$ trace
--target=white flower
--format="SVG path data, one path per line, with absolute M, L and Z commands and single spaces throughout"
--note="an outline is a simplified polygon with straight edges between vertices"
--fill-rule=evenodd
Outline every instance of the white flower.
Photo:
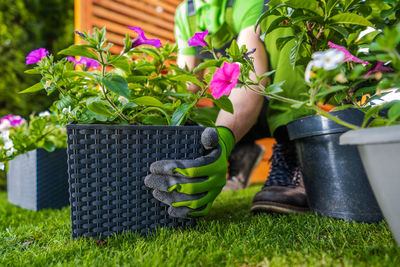
M 40 117 L 50 117 L 51 115 L 52 114 L 48 111 L 45 111 L 41 112 L 37 115 Z
M 310 82 L 313 75 L 312 69 L 313 67 L 318 68 L 322 68 L 326 70 L 332 70 L 336 68 L 339 64 L 343 62 L 345 58 L 345 54 L 341 51 L 336 49 L 330 49 L 324 52 L 315 52 L 312 56 L 313 60 L 309 62 L 306 68 L 305 73 L 305 81 L 309 83 Z
M 0 170 L 4 170 L 5 168 L 5 164 L 2 162 L 0 162 Z
M 13 142 L 10 140 L 4 140 L 4 144 L 3 149 L 8 150 L 13 148 Z
M 125 104 L 129 103 L 129 100 L 126 98 L 122 96 L 121 95 L 118 99 L 119 103 L 120 101 L 123 105 L 127 105 Z
M 49 80 L 47 80 L 44 86 L 45 89 L 49 88 L 51 84 L 51 81 Z
M 6 151 L 6 156 L 8 157 L 12 156 L 14 151 L 12 150 L 14 149 Z
M 68 108 L 64 108 L 62 111 L 63 114 L 70 114 L 71 112 L 71 106 L 68 106 Z
M 317 52 L 312 55 L 313 60 L 314 64 L 313 65 L 317 68 L 322 68 L 326 70 L 332 70 L 336 68 L 339 64 L 343 62 L 345 55 L 342 51 L 335 49 L 330 49 L 324 52 Z
M 2 120 L 0 124 L 0 131 L 2 131 L 7 129 L 12 126 L 11 125 L 11 124 L 9 120 Z

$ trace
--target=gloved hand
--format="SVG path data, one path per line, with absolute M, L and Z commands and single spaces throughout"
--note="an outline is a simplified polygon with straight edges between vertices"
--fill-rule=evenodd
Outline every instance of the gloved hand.
M 211 128 L 206 128 L 202 134 L 201 138 L 201 142 L 204 147 L 207 154 L 193 160 L 163 160 L 152 163 L 150 167 L 150 173 L 145 179 L 145 185 L 153 189 L 153 196 L 160 201 L 170 206 L 167 212 L 174 217 L 203 216 L 207 214 L 211 208 L 213 202 L 221 191 L 226 182 L 227 165 L 228 157 L 234 146 L 235 142 L 234 136 L 228 128 L 222 127 L 217 127 L 217 129 Z

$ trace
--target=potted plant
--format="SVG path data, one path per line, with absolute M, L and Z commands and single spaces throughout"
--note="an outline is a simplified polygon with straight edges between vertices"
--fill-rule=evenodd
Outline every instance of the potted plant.
M 399 199 L 398 189 L 400 185 L 398 161 L 398 153 L 400 150 L 400 98 L 399 94 L 400 80 L 400 23 L 393 27 L 385 29 L 382 35 L 377 38 L 375 42 L 370 45 L 370 49 L 371 53 L 370 60 L 375 60 L 381 62 L 370 72 L 369 77 L 379 81 L 378 87 L 379 91 L 372 99 L 366 113 L 366 120 L 373 119 L 368 129 L 351 130 L 340 136 L 340 143 L 344 145 L 357 145 L 366 172 L 374 193 L 381 209 L 391 229 L 398 244 L 400 245 L 400 210 L 397 204 Z M 397 97 L 391 95 L 397 91 Z M 376 101 L 377 98 L 387 100 Z
M 35 116 L 30 117 L 29 123 L 17 115 L 9 115 L 1 118 L 0 127 L 1 136 L 0 137 L 0 167 L 7 170 L 7 181 L 8 201 L 23 208 L 36 211 L 41 209 L 50 208 L 60 208 L 68 205 L 68 191 L 66 153 L 66 135 L 65 130 L 58 125 L 58 116 L 47 111 Z
M 72 46 L 59 52 L 69 57 L 57 61 L 42 48 L 33 52 L 37 66 L 27 72 L 42 74 L 42 81 L 22 92 L 27 93 L 45 89 L 48 94 L 59 93 L 59 100 L 53 104 L 62 114 L 62 121 L 67 123 L 68 147 L 68 162 L 72 231 L 72 237 L 105 237 L 111 234 L 127 231 L 136 231 L 144 233 L 161 226 L 189 226 L 195 223 L 195 219 L 178 219 L 168 216 L 167 206 L 153 198 L 150 189 L 143 184 L 152 162 L 164 159 L 194 159 L 203 153 L 200 136 L 206 126 L 215 126 L 204 110 L 195 108 L 197 102 L 203 98 L 211 98 L 218 107 L 233 113 L 232 105 L 227 96 L 230 90 L 224 88 L 208 93 L 213 73 L 219 68 L 235 65 L 239 69 L 237 62 L 244 63 L 247 51 L 233 43 L 228 58 L 216 58 L 201 64 L 195 70 L 182 69 L 171 63 L 177 50 L 176 46 L 167 44 L 163 46 L 158 39 L 147 39 L 140 27 L 127 27 L 138 34 L 133 40 L 127 32 L 124 42 L 125 46 L 119 55 L 112 55 L 109 51 L 112 44 L 107 42 L 105 28 L 101 29 L 94 28 L 93 32 L 76 32 L 85 44 Z M 187 82 L 197 83 L 202 89 L 196 95 L 187 90 Z M 196 77 L 195 72 L 207 68 L 209 72 L 203 84 Z M 212 46 L 205 41 L 203 36 L 194 35 L 193 42 L 200 41 L 212 52 Z M 249 73 L 250 64 L 240 66 L 242 78 Z M 235 76 L 235 84 L 231 81 L 233 88 L 239 78 Z
M 362 59 L 367 55 L 359 49 L 371 42 L 380 32 L 379 28 L 386 24 L 393 24 L 396 19 L 397 4 L 388 4 L 364 1 L 303 1 L 289 0 L 277 1 L 271 0 L 267 10 L 258 21 L 266 39 L 272 45 L 290 55 L 289 62 L 296 70 L 305 72 L 305 83 L 298 85 L 310 88 L 304 95 L 291 96 L 281 95 L 276 91 L 277 96 L 269 96 L 290 104 L 292 108 L 303 110 L 311 110 L 314 115 L 303 117 L 288 124 L 289 137 L 295 141 L 301 165 L 310 208 L 322 215 L 349 220 L 368 222 L 380 221 L 382 217 L 367 180 L 356 147 L 343 147 L 339 145 L 339 135 L 349 129 L 359 129 L 364 121 L 364 113 L 357 108 L 364 95 L 376 92 L 377 81 L 357 78 L 367 73 L 374 65 Z M 269 34 L 277 28 L 285 28 L 287 35 L 275 37 Z M 360 34 L 367 27 L 375 27 L 372 31 L 360 38 Z

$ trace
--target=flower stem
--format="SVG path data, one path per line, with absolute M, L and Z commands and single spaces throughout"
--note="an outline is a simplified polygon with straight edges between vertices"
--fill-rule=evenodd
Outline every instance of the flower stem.
M 310 107 L 314 110 L 321 114 L 321 115 L 330 119 L 336 122 L 337 123 L 354 130 L 361 129 L 361 127 L 355 125 L 342 120 L 337 117 L 332 115 L 328 112 L 327 112 L 315 105 L 311 106 L 308 107 Z

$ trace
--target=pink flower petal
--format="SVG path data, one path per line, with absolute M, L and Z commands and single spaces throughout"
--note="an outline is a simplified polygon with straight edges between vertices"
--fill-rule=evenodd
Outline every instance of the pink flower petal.
M 159 48 L 161 47 L 161 41 L 158 39 L 147 39 L 143 31 L 140 27 L 133 27 L 127 26 L 127 28 L 128 28 L 135 31 L 137 34 L 138 32 L 138 37 L 135 38 L 132 42 L 132 46 L 133 48 L 138 46 L 141 45 L 151 45 L 156 47 Z
M 191 37 L 188 41 L 188 45 L 191 46 L 200 46 L 207 47 L 208 45 L 208 44 L 204 39 L 207 34 L 208 36 L 209 31 L 207 30 L 204 32 L 195 33 L 193 37 Z
M 34 50 L 29 53 L 26 58 L 26 65 L 33 64 L 37 63 L 37 62 L 41 61 L 42 58 L 49 54 L 49 52 L 44 48 L 40 48 L 35 50 Z
M 211 82 L 210 83 L 210 89 L 212 94 L 216 99 L 224 95 L 229 95 L 232 89 L 236 86 L 238 82 L 238 78 L 240 74 L 240 66 L 235 63 L 228 63 L 224 62 L 222 67 L 218 68 L 214 74 Z
M 350 61 L 358 63 L 363 63 L 361 64 L 367 65 L 371 63 L 364 61 L 356 57 L 349 52 L 345 47 L 335 44 L 331 42 L 328 42 L 328 45 L 332 48 L 336 49 L 343 52 L 345 54 L 345 58 L 344 60 L 345 62 Z

